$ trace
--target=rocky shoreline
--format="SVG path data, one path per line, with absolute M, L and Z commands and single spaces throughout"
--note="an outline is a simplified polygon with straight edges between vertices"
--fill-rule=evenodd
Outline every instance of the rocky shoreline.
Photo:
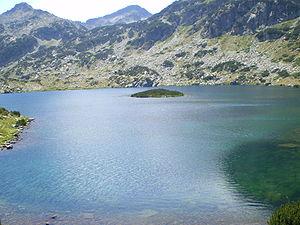
M 28 118 L 26 126 L 21 126 L 17 128 L 17 132 L 14 134 L 14 138 L 8 141 L 1 145 L 0 146 L 0 151 L 6 150 L 10 150 L 14 148 L 14 146 L 17 142 L 21 140 L 21 135 L 24 130 L 24 129 L 28 128 L 31 123 L 32 122 L 36 119 L 33 118 Z
M 7 94 L 20 93 L 35 92 L 56 91 L 78 90 L 92 90 L 96 89 L 113 88 L 131 88 L 152 87 L 158 87 L 179 86 L 177 87 L 186 86 L 218 86 L 223 85 L 238 86 L 256 86 L 277 87 L 298 88 L 300 88 L 300 84 L 282 84 L 262 83 L 260 84 L 240 83 L 236 81 L 232 81 L 232 82 L 227 83 L 209 82 L 211 83 L 203 82 L 186 82 L 180 83 L 182 82 L 174 83 L 166 83 L 158 84 L 150 86 L 144 85 L 146 86 L 140 85 L 141 86 L 126 85 L 124 84 L 108 86 L 100 86 L 88 87 L 83 85 L 83 86 L 78 85 L 73 87 L 73 86 L 61 88 L 54 89 L 45 87 L 46 88 L 26 89 L 13 88 L 7 89 L 1 89 L 0 87 L 0 94 Z

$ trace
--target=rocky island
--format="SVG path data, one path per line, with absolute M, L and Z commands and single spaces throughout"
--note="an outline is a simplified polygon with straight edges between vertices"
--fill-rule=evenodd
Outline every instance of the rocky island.
M 19 139 L 19 136 L 22 131 L 33 119 L 23 116 L 18 112 L 16 111 L 11 111 L 11 112 L 4 108 L 0 108 L 0 150 L 7 149 L 11 149 L 13 148 L 13 144 Z
M 184 96 L 184 94 L 180 92 L 176 91 L 169 90 L 163 89 L 153 89 L 151 90 L 145 91 L 136 93 L 131 95 L 131 97 L 140 98 L 161 98 L 176 97 L 180 97 Z

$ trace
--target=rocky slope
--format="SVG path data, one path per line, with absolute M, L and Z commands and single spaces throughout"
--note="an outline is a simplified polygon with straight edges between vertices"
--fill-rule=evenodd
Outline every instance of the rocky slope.
M 88 28 L 91 29 L 98 27 L 111 25 L 122 24 L 127 24 L 135 22 L 149 18 L 152 14 L 150 13 L 145 9 L 137 5 L 131 5 L 109 15 L 107 15 L 103 17 L 95 18 L 87 20 L 83 25 Z
M 128 24 L 123 24 L 101 27 L 89 30 L 71 21 L 63 20 L 43 12 L 48 15 L 45 23 L 39 24 L 27 16 L 14 16 L 15 20 L 12 24 L 25 23 L 15 28 L 18 35 L 14 35 L 12 25 L 8 26 L 8 15 L 0 16 L 0 88 L 2 92 L 35 90 L 56 89 L 111 87 L 128 87 L 170 85 L 221 84 L 252 84 L 300 86 L 300 2 L 295 0 L 178 0 L 158 14 L 154 15 L 146 20 Z M 31 13 L 16 8 L 19 14 L 38 14 L 39 10 L 30 9 Z

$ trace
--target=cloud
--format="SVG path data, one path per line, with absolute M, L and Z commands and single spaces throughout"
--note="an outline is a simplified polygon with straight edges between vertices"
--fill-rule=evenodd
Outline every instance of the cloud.
M 28 0 L 27 2 L 37 9 L 41 9 L 47 11 L 56 15 L 60 17 L 73 20 L 84 21 L 88 19 L 102 16 L 108 14 L 125 7 L 129 5 L 139 5 L 145 8 L 152 13 L 156 13 L 160 11 L 167 6 L 173 2 L 174 0 L 119 0 L 71 0 Z M 22 2 L 22 0 L 18 1 L 15 0 L 14 3 Z

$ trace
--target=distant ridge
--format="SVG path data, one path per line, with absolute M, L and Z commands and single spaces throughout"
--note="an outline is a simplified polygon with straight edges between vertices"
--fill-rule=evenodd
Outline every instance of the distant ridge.
M 97 27 L 99 27 L 118 24 L 126 24 L 146 19 L 152 15 L 152 14 L 145 9 L 137 5 L 131 5 L 126 7 L 111 14 L 107 15 L 103 17 L 95 18 L 87 20 L 83 25 L 90 29 Z

